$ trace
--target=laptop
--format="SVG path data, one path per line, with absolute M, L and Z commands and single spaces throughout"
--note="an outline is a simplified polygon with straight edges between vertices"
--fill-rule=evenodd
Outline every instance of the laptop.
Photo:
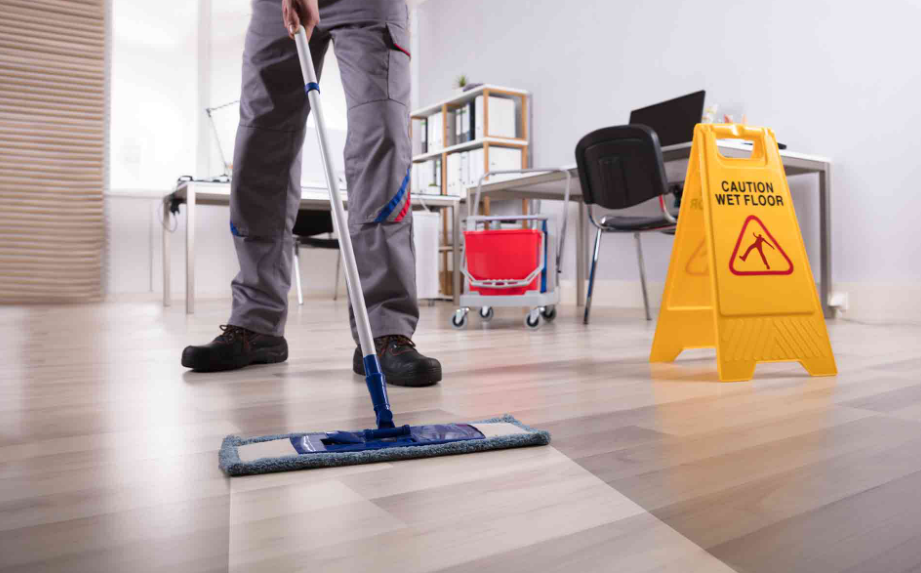
M 701 120 L 703 115 L 705 102 L 705 91 L 701 90 L 687 95 L 631 111 L 629 124 L 641 124 L 651 128 L 657 133 L 661 147 L 691 142 L 693 138 L 694 128 Z
M 691 142 L 693 138 L 694 127 L 702 120 L 705 102 L 705 89 L 687 95 L 632 111 L 630 117 L 629 123 L 646 125 L 655 131 L 662 147 L 678 144 Z M 788 147 L 783 143 L 778 143 L 779 149 L 784 150 Z M 742 144 L 750 145 L 749 141 Z

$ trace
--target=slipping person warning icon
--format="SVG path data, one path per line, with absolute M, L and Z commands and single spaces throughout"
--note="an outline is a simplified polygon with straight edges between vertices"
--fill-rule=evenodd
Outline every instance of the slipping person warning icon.
M 751 215 L 745 220 L 731 256 L 729 266 L 732 273 L 739 276 L 756 275 L 788 275 L 793 273 L 793 263 L 764 224 L 758 217 Z M 772 268 L 764 247 L 768 247 L 773 251 L 782 256 L 780 268 Z M 752 251 L 757 251 L 763 266 L 755 266 L 755 264 L 744 264 L 752 254 Z M 743 240 L 748 245 L 741 255 L 739 253 Z
M 741 261 L 745 261 L 753 249 L 754 251 L 756 248 L 767 270 L 770 270 L 770 266 L 764 254 L 763 245 L 766 245 L 772 249 L 774 249 L 773 245 L 760 234 L 752 233 L 756 240 L 751 246 L 749 246 L 745 253 L 739 257 Z

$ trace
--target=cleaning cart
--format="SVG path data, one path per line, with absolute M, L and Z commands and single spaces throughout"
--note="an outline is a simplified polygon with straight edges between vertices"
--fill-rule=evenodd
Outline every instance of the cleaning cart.
M 486 323 L 494 317 L 494 307 L 526 307 L 530 309 L 524 321 L 526 327 L 533 330 L 539 328 L 543 320 L 552 321 L 556 315 L 556 306 L 560 300 L 559 278 L 566 227 L 566 216 L 570 195 L 571 175 L 567 169 L 523 169 L 486 172 L 480 177 L 471 213 L 477 213 L 483 183 L 486 177 L 509 174 L 561 172 L 566 176 L 563 215 L 558 236 L 554 218 L 544 214 L 527 215 L 469 216 L 466 220 L 462 268 L 468 288 L 460 297 L 460 306 L 450 319 L 453 328 L 462 329 L 466 327 L 470 309 L 479 309 L 480 318 Z M 516 228 L 502 228 L 512 224 Z

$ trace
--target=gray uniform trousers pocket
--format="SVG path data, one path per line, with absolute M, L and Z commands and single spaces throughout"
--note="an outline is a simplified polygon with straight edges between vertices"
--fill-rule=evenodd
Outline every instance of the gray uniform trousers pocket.
M 348 107 L 348 129 L 345 158 L 349 198 L 349 227 L 374 335 L 399 334 L 412 336 L 418 320 L 409 182 L 410 153 L 408 106 L 410 83 L 406 32 L 403 23 L 362 21 L 316 30 L 309 45 L 319 75 L 330 39 L 334 44 Z M 280 0 L 255 0 L 244 55 L 241 121 L 236 140 L 231 199 L 231 227 L 241 269 L 233 283 L 233 311 L 229 322 L 262 333 L 280 335 L 284 332 L 292 270 L 293 228 L 300 197 L 300 154 L 309 110 L 293 42 L 287 36 L 281 20 Z M 358 339 L 352 317 L 353 338 Z M 325 14 L 321 3 L 321 27 Z

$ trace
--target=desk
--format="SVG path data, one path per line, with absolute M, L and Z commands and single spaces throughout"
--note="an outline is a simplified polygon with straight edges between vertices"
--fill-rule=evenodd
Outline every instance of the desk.
M 780 154 L 787 176 L 818 173 L 819 179 L 819 229 L 820 239 L 819 254 L 820 298 L 825 318 L 833 318 L 835 314 L 834 307 L 828 306 L 832 290 L 831 227 L 830 211 L 831 173 L 832 161 L 827 158 L 781 150 Z M 557 200 L 562 199 L 565 183 L 565 175 L 559 172 L 527 174 L 482 185 L 482 196 L 490 196 L 496 199 L 534 199 Z M 587 219 L 576 165 L 567 165 L 562 168 L 572 173 L 571 199 L 578 204 L 576 253 L 577 263 L 576 275 L 577 305 L 584 306 L 587 262 L 586 235 Z M 662 147 L 663 161 L 668 162 L 689 159 L 691 142 Z M 725 141 L 717 143 L 721 153 L 728 157 L 748 157 L 752 148 L 740 143 Z M 476 187 L 467 188 L 469 210 L 472 205 L 472 197 L 476 192 Z
M 175 190 L 164 197 L 162 208 L 165 222 L 169 217 L 169 206 L 174 199 L 186 204 L 186 314 L 194 314 L 195 275 L 194 271 L 195 255 L 195 217 L 197 205 L 219 205 L 230 206 L 230 183 L 200 182 L 193 181 L 183 183 Z M 464 199 L 459 196 L 437 195 L 412 195 L 412 204 L 414 208 L 451 209 L 453 218 L 453 244 L 454 268 L 458 270 L 460 252 L 458 231 L 460 227 L 460 214 L 459 203 Z M 303 187 L 300 209 L 330 209 L 329 191 L 325 188 L 311 187 Z M 170 283 L 171 267 L 169 243 L 171 234 L 165 230 L 162 234 L 163 270 L 163 303 L 166 307 L 171 305 Z M 459 275 L 456 271 L 453 278 L 455 304 L 459 303 L 460 282 Z M 343 200 L 347 203 L 347 194 L 342 192 Z

